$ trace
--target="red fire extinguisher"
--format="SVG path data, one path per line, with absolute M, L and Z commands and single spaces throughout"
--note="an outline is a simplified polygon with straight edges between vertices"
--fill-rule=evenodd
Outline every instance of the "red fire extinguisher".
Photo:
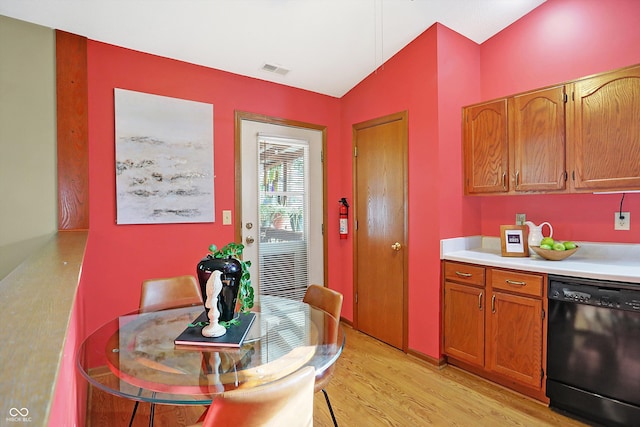
M 339 229 L 340 239 L 347 239 L 348 235 L 348 211 L 349 205 L 347 202 L 346 198 L 341 198 L 340 202 L 339 215 Z

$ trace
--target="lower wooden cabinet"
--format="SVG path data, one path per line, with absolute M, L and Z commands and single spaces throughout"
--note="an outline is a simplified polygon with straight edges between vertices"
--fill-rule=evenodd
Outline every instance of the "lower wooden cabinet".
M 445 301 L 444 338 L 444 350 L 446 354 L 471 364 L 484 367 L 485 327 L 483 306 L 484 302 L 484 289 L 476 287 L 449 282 L 445 282 Z
M 542 385 L 542 300 L 499 292 L 494 292 L 491 297 L 493 308 L 488 316 L 487 333 L 487 357 L 486 370 L 498 374 L 522 384 L 539 390 Z
M 544 335 L 545 307 L 544 300 L 546 276 L 542 274 L 517 272 L 502 269 L 445 261 L 443 267 L 444 271 L 443 324 L 443 351 L 449 363 L 456 365 L 535 398 L 546 402 L 544 392 Z M 465 275 L 472 271 L 477 280 L 471 283 L 466 275 L 461 281 L 459 274 Z

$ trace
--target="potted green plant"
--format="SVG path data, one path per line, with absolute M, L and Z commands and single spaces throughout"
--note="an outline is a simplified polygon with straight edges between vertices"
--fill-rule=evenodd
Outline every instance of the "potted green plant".
M 249 268 L 252 262 L 242 260 L 243 244 L 232 242 L 220 248 L 213 244 L 209 248 L 209 254 L 199 262 L 197 269 L 198 277 L 203 296 L 206 296 L 206 284 L 212 272 L 218 270 L 222 272 L 223 289 L 218 296 L 218 306 L 220 313 L 220 323 L 226 322 L 233 323 L 235 319 L 236 309 L 240 312 L 248 312 L 254 305 L 254 292 L 252 287 Z

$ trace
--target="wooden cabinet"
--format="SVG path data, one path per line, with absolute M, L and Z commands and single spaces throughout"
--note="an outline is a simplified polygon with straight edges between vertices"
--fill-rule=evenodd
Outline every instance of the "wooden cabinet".
M 480 367 L 484 366 L 485 319 L 484 308 L 484 289 L 485 283 L 484 268 L 455 263 L 445 263 L 445 300 L 444 304 L 447 309 L 444 314 L 444 351 L 455 358 Z
M 544 368 L 544 303 L 545 275 L 536 274 L 444 261 L 443 266 L 444 273 L 443 324 L 443 351 L 450 363 L 466 368 L 489 379 L 538 399 L 545 400 L 543 388 Z
M 463 127 L 465 183 L 465 194 L 477 194 L 503 192 L 508 191 L 508 138 L 507 115 L 507 102 L 505 98 L 493 102 L 471 106 L 463 110 Z
M 640 66 L 635 66 L 567 83 L 528 92 L 489 102 L 463 108 L 463 145 L 465 194 L 510 194 L 608 191 L 640 189 Z
M 517 383 L 539 390 L 542 388 L 543 370 L 543 304 L 542 297 L 543 277 L 539 275 L 518 273 L 496 269 L 491 269 L 490 313 L 487 322 L 487 353 L 486 369 Z
M 566 101 L 565 86 L 562 85 L 515 96 L 509 99 L 509 131 L 510 150 L 512 154 L 513 188 L 515 192 L 532 191 L 556 191 L 565 189 L 567 176 L 565 160 L 565 109 Z
M 635 189 L 640 188 L 640 65 L 578 81 L 573 84 L 573 123 L 570 129 L 570 138 L 572 153 L 572 178 L 576 189 L 596 190 Z

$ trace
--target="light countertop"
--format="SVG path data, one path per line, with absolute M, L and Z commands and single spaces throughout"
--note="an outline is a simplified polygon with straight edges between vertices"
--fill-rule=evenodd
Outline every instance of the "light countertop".
M 528 257 L 501 257 L 500 238 L 495 237 L 472 236 L 441 240 L 441 259 L 497 267 L 567 276 L 636 283 L 640 283 L 640 244 L 597 243 L 583 242 L 575 242 L 581 248 L 570 257 L 560 261 L 552 261 L 546 260 L 534 254 Z

